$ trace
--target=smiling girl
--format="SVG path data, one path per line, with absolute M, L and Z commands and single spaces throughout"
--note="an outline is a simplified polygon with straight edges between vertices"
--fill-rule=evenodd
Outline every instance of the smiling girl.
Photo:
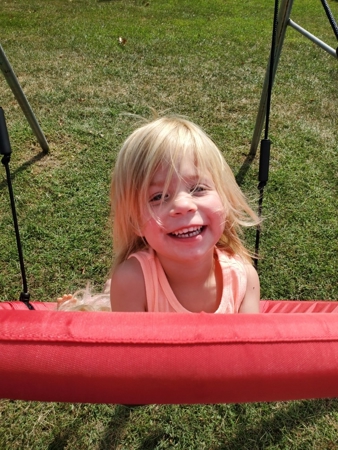
M 239 236 L 242 227 L 257 225 L 259 219 L 248 204 L 223 156 L 211 139 L 197 125 L 178 117 L 162 117 L 139 128 L 126 140 L 118 156 L 112 177 L 111 196 L 115 261 L 112 273 L 110 293 L 112 311 L 185 312 L 231 313 L 259 313 L 260 289 L 258 275 L 252 264 L 250 254 L 246 249 Z

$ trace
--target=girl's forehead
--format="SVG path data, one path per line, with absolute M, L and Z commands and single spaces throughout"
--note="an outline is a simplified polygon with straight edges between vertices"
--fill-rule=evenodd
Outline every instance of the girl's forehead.
M 211 175 L 207 170 L 201 171 L 195 164 L 193 159 L 189 158 L 182 158 L 182 160 L 175 166 L 169 163 L 161 163 L 155 170 L 151 179 L 150 185 L 164 184 L 168 182 L 168 178 L 172 180 L 180 179 L 186 181 L 197 181 L 203 179 L 212 179 Z

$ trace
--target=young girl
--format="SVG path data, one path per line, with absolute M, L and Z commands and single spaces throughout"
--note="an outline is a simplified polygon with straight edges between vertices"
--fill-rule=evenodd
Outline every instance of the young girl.
M 239 236 L 241 227 L 257 225 L 259 219 L 249 206 L 224 158 L 212 140 L 196 125 L 180 117 L 162 117 L 138 128 L 125 142 L 118 156 L 112 178 L 111 193 L 115 262 L 112 273 L 110 291 L 111 309 L 115 311 L 239 313 L 259 313 L 260 289 L 258 275 L 251 263 L 251 259 Z
M 207 135 L 196 125 L 184 119 L 176 117 L 162 117 L 139 128 L 126 140 L 118 156 L 112 179 L 111 196 L 115 261 L 110 282 L 106 283 L 103 294 L 92 295 L 89 289 L 58 299 L 58 310 L 109 311 L 109 290 L 112 311 L 186 312 L 231 313 L 259 313 L 260 288 L 258 276 L 252 264 L 250 256 L 239 237 L 242 226 L 258 225 L 259 219 L 247 203 L 220 151 Z

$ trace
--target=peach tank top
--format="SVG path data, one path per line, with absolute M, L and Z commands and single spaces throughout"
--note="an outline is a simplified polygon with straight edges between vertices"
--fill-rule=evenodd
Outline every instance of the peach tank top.
M 175 296 L 170 286 L 164 271 L 156 254 L 152 249 L 132 253 L 129 258 L 134 257 L 139 261 L 142 269 L 145 282 L 146 295 L 147 299 L 147 308 L 148 312 L 182 312 L 186 313 L 190 312 L 181 305 Z M 215 313 L 238 313 L 241 304 L 246 291 L 247 279 L 244 263 L 237 257 L 227 255 L 216 248 L 216 253 L 222 270 L 223 278 L 223 291 L 221 301 L 219 306 Z

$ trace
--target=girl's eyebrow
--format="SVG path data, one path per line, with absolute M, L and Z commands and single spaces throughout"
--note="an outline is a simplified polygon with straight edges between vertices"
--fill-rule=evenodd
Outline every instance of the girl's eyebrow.
M 203 178 L 197 175 L 193 175 L 193 176 L 182 177 L 182 180 L 187 184 L 205 181 L 208 179 L 204 178 Z M 166 177 L 160 177 L 153 179 L 150 183 L 149 187 L 159 187 L 164 185 L 166 181 Z
M 213 182 L 212 178 L 206 175 L 196 175 L 190 177 L 190 176 L 185 178 L 185 181 L 191 183 L 204 183 L 208 184 L 213 183 Z
M 213 181 L 211 176 L 207 174 L 199 174 L 195 172 L 194 173 L 188 174 L 184 178 L 182 175 L 181 179 L 187 184 L 193 184 L 200 183 L 213 184 Z M 165 184 L 167 180 L 167 176 L 163 174 L 156 174 L 151 181 L 149 185 L 149 187 L 153 188 L 156 187 L 161 187 Z
M 165 179 L 155 179 L 157 180 L 152 180 L 149 185 L 149 187 L 159 187 L 163 185 L 164 185 L 165 181 Z

